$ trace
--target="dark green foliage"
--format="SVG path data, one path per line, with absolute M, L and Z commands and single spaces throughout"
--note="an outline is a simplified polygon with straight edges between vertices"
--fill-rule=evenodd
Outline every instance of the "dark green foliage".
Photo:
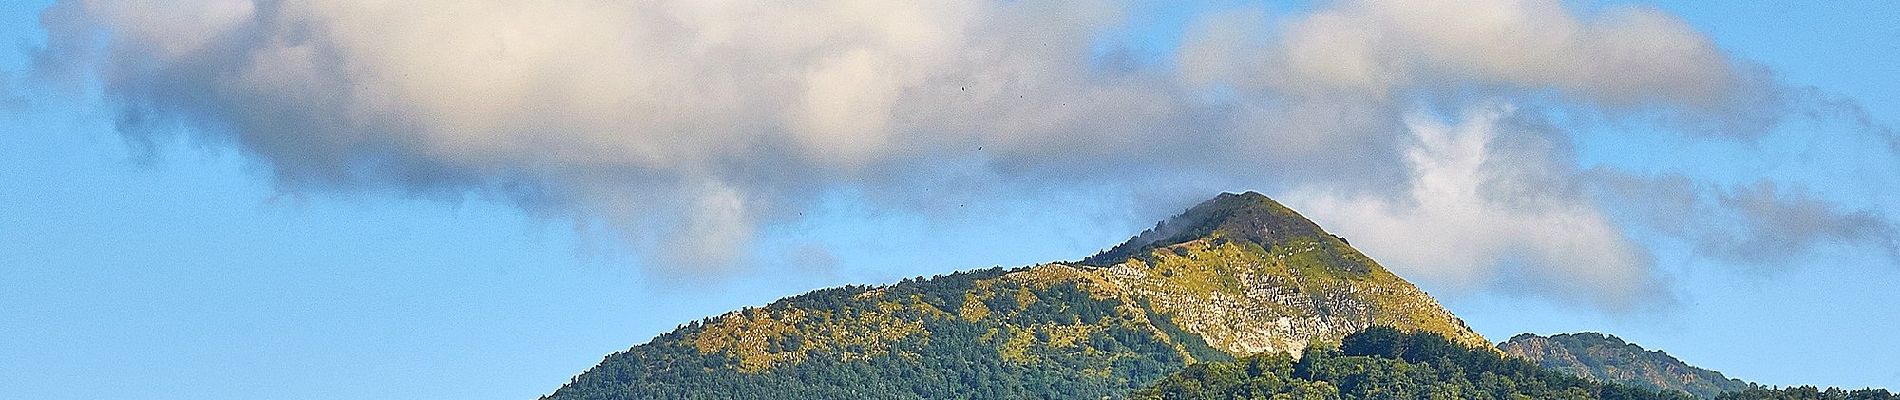
M 1814 386 L 1791 387 L 1782 389 L 1774 389 L 1756 386 L 1747 389 L 1722 394 L 1715 396 L 1715 400 L 1894 400 L 1900 398 L 1886 389 L 1860 389 L 1851 391 L 1837 388 L 1820 389 Z
M 1233 362 L 1197 363 L 1134 394 L 1137 399 L 1566 399 L 1693 399 L 1688 394 L 1674 391 L 1657 391 L 1616 384 L 1600 383 L 1541 368 L 1529 362 L 1506 357 L 1492 350 L 1461 346 L 1433 332 L 1408 333 L 1385 327 L 1374 327 L 1346 337 L 1337 349 L 1312 346 L 1298 362 L 1284 354 L 1256 355 Z

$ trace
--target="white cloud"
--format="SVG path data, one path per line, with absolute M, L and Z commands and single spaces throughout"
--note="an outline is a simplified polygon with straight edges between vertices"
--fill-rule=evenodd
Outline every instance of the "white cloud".
M 1383 98 L 1421 89 L 1459 89 L 1477 85 L 1500 85 L 1531 90 L 1552 90 L 1587 101 L 1621 107 L 1663 103 L 1715 109 L 1727 103 L 1747 77 L 1738 76 L 1729 59 L 1709 39 L 1680 20 L 1657 9 L 1640 6 L 1618 6 L 1584 15 L 1555 0 L 1346 0 L 1309 14 L 1289 17 L 1271 40 L 1246 40 L 1267 15 L 1247 8 L 1211 18 L 1204 39 L 1190 44 L 1189 74 L 1205 81 L 1227 81 L 1246 86 L 1303 94 L 1361 93 Z
M 1075 73 L 1087 60 L 1093 30 L 1114 23 L 1119 7 L 1112 3 L 823 1 L 786 3 L 734 1 L 660 2 L 591 2 L 343 1 L 305 2 L 194 1 L 155 3 L 66 0 L 47 12 L 52 44 L 42 58 L 51 73 L 59 63 L 79 64 L 125 107 L 127 130 L 139 141 L 170 120 L 193 124 L 192 135 L 238 146 L 260 157 L 289 188 L 395 187 L 415 192 L 472 191 L 513 199 L 541 213 L 605 220 L 643 243 L 662 237 L 648 253 L 667 254 L 665 264 L 725 264 L 739 259 L 756 224 L 784 213 L 784 203 L 892 170 L 929 170 L 922 160 L 949 147 L 988 145 L 992 153 L 1029 159 L 1053 146 L 1097 142 L 1079 135 L 1084 128 L 1138 135 L 1152 130 L 1173 101 L 1115 83 L 1099 83 Z M 1130 111 L 1139 116 L 1119 119 L 1097 116 Z
M 1353 239 L 1353 243 L 1402 275 L 1419 277 L 1452 287 L 1467 289 L 1488 288 L 1498 284 L 1535 285 L 1527 289 L 1565 298 L 1585 299 L 1610 308 L 1626 308 L 1654 299 L 1656 284 L 1647 251 L 1632 241 L 1588 198 L 1549 183 L 1569 181 L 1570 165 L 1534 161 L 1562 156 L 1543 146 L 1507 146 L 1508 136 L 1524 135 L 1536 138 L 1549 132 L 1533 132 L 1511 121 L 1513 111 L 1507 105 L 1470 109 L 1452 126 L 1421 115 L 1406 121 L 1416 141 L 1404 156 L 1412 178 L 1397 196 L 1341 194 L 1323 189 L 1299 190 L 1288 200 L 1330 229 Z M 1503 268 L 1511 263 L 1521 263 L 1520 268 Z
M 261 160 L 289 190 L 398 191 L 425 194 L 476 194 L 511 201 L 536 214 L 608 225 L 659 268 L 695 273 L 745 261 L 760 225 L 783 223 L 827 193 L 859 193 L 897 211 L 919 212 L 951 198 L 1029 196 L 1054 188 L 1128 187 L 1137 196 L 1164 198 L 1184 180 L 1198 187 L 1293 187 L 1341 195 L 1307 211 L 1378 216 L 1345 224 L 1384 224 L 1366 235 L 1429 235 L 1418 240 L 1470 239 L 1471 246 L 1375 248 L 1374 255 L 1419 273 L 1481 279 L 1498 258 L 1517 259 L 1548 279 L 1577 279 L 1594 287 L 1644 279 L 1645 256 L 1575 193 L 1568 151 L 1492 126 L 1511 112 L 1485 104 L 1534 101 L 1572 113 L 1615 115 L 1635 108 L 1685 118 L 1744 115 L 1771 121 L 1778 114 L 1747 108 L 1773 97 L 1772 84 L 1743 70 L 1689 25 L 1652 8 L 1620 6 L 1581 14 L 1555 0 L 1353 0 L 1327 3 L 1310 12 L 1277 16 L 1254 8 L 1218 13 L 1196 24 L 1170 62 L 1100 66 L 1101 36 L 1123 23 L 1131 5 L 1120 1 L 582 1 L 282 1 L 203 0 L 164 2 L 64 0 L 43 14 L 49 44 L 37 57 L 36 75 L 96 82 L 124 112 L 123 129 L 134 142 L 150 142 L 179 124 L 189 138 L 234 146 Z M 1460 125 L 1438 126 L 1408 113 L 1479 108 Z

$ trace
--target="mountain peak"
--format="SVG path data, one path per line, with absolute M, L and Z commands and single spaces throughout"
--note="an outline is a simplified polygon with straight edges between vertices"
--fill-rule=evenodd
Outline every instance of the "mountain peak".
M 1150 250 L 1202 239 L 1220 239 L 1246 241 L 1268 248 L 1292 238 L 1330 236 L 1316 224 L 1293 210 L 1258 192 L 1248 191 L 1240 193 L 1222 193 L 1156 225 L 1125 242 L 1081 261 L 1090 265 L 1110 265 L 1143 254 Z
M 746 393 L 761 398 L 861 398 L 867 393 L 892 393 L 892 397 L 939 398 L 1023 398 L 1059 393 L 1075 398 L 1113 397 L 1193 363 L 1264 353 L 1299 354 L 1314 344 L 1338 344 L 1344 336 L 1372 326 L 1438 333 L 1468 346 L 1491 347 L 1490 343 L 1422 291 L 1286 207 L 1256 192 L 1221 194 L 1094 258 L 1094 265 L 1051 263 L 1012 269 L 992 268 L 883 285 L 825 289 L 695 322 L 607 358 L 547 399 L 680 398 L 699 393 Z

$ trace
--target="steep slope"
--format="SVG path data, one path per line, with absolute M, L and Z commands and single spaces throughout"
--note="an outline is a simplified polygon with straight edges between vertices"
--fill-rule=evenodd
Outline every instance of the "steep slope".
M 666 398 L 1116 398 L 1195 361 L 1225 360 L 1261 352 L 1298 353 L 1312 343 L 1336 343 L 1348 334 L 1376 324 L 1441 334 L 1465 345 L 1487 348 L 1491 345 L 1421 291 L 1293 211 L 1257 193 L 1219 195 L 1122 244 L 1079 263 L 1053 263 L 1009 270 L 988 269 L 876 287 L 858 286 L 821 290 L 693 323 L 608 358 L 547 397 L 557 399 Z
M 1097 271 L 1138 297 L 1150 300 L 1157 311 L 1176 316 L 1185 330 L 1202 336 L 1210 345 L 1236 355 L 1282 351 L 1296 355 L 1311 342 L 1336 342 L 1346 335 L 1374 325 L 1440 332 L 1463 344 L 1485 348 L 1491 345 L 1424 292 L 1390 272 L 1337 237 L 1292 210 L 1260 194 L 1249 192 L 1240 194 L 1225 193 L 1163 223 L 1128 242 L 1084 260 L 1083 264 L 1110 265 Z
M 1536 362 L 1544 367 L 1599 381 L 1622 383 L 1648 388 L 1680 390 L 1705 398 L 1715 398 L 1719 393 L 1746 389 L 1751 386 L 1744 381 L 1726 377 L 1721 373 L 1691 366 L 1661 351 L 1647 351 L 1638 345 L 1626 342 L 1616 336 L 1597 333 L 1560 334 L 1547 337 L 1527 333 L 1515 336 L 1497 346 L 1508 354 Z

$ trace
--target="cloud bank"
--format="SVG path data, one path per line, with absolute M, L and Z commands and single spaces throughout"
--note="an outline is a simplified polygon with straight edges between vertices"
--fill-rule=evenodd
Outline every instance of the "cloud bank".
M 1637 120 L 1677 127 L 1686 134 L 1745 140 L 1759 135 L 1787 113 L 1783 93 L 1763 70 L 1735 60 L 1685 23 L 1654 8 L 1622 6 L 1583 10 L 1552 0 L 1337 1 L 1308 12 L 1278 15 L 1250 7 L 1206 13 L 1162 62 L 1115 60 L 1100 49 L 1137 6 L 1117 1 L 570 1 L 65 1 L 43 12 L 49 43 L 37 54 L 35 76 L 92 87 L 121 110 L 120 128 L 133 143 L 155 143 L 174 135 L 241 149 L 268 166 L 281 186 L 294 190 L 397 191 L 425 196 L 480 195 L 512 202 L 535 214 L 607 226 L 661 272 L 694 274 L 741 263 L 759 227 L 788 222 L 826 193 L 857 192 L 892 210 L 924 212 L 943 197 L 1022 194 L 1048 187 L 1122 187 L 1139 197 L 1189 179 L 1219 187 L 1285 187 L 1366 238 L 1359 241 L 1402 270 L 1447 281 L 1492 281 L 1499 263 L 1514 259 L 1548 288 L 1588 287 L 1554 295 L 1620 305 L 1657 285 L 1650 261 L 1582 186 L 1565 130 L 1544 126 L 1519 103 L 1620 120 Z M 1773 213 L 1741 213 L 1746 221 L 1808 221 Z M 1739 192 L 1717 206 L 1745 211 L 1750 193 Z M 1869 234 L 1854 232 L 1826 238 L 1854 241 Z

